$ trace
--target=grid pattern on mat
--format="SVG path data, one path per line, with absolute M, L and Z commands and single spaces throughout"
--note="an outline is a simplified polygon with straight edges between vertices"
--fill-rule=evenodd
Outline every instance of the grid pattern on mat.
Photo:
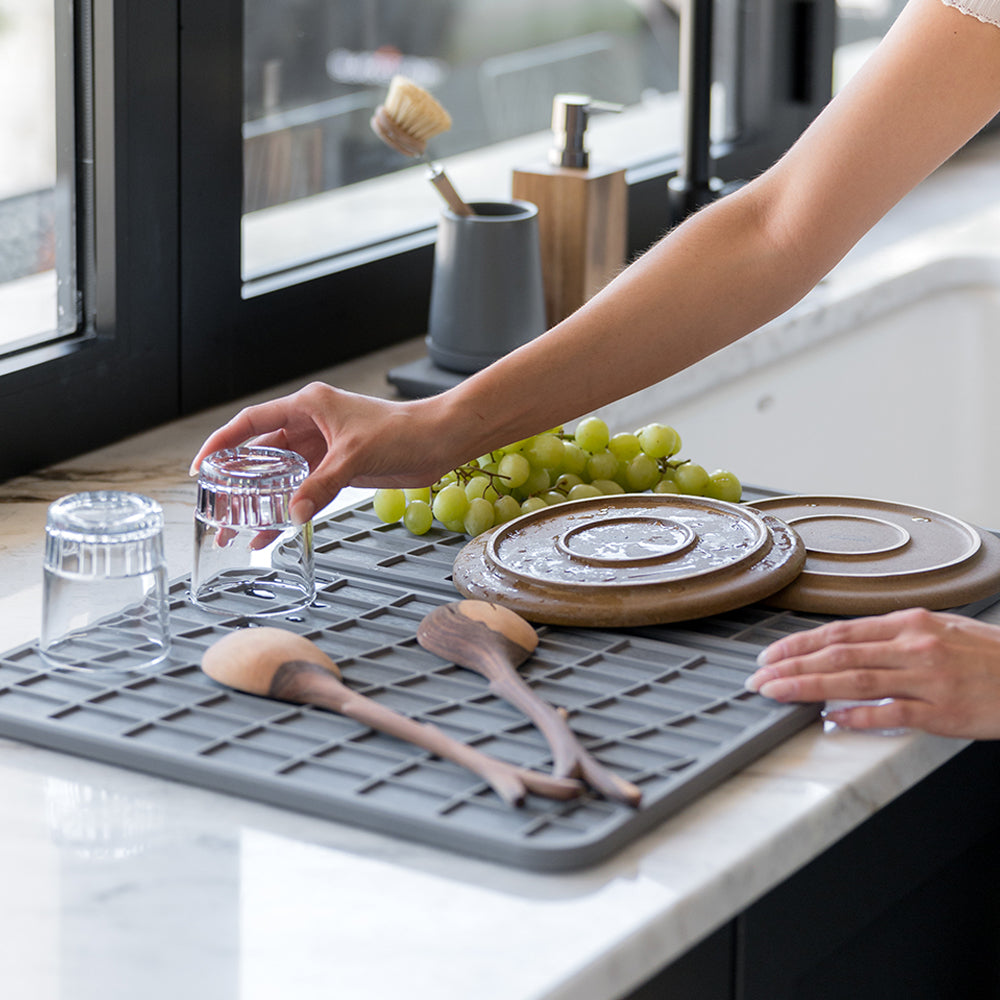
M 437 523 L 423 536 L 414 536 L 397 524 L 386 524 L 377 519 L 370 499 L 333 514 L 315 526 L 314 547 L 317 573 L 321 575 L 344 574 L 390 580 L 405 586 L 455 595 L 451 574 L 455 557 L 468 540 L 466 536 L 447 531 Z M 743 491 L 745 501 L 778 495 L 773 491 L 747 485 Z
M 588 795 L 565 803 L 532 796 L 522 808 L 507 807 L 478 777 L 447 761 L 322 709 L 278 702 L 225 689 L 200 672 L 203 650 L 234 628 L 253 626 L 252 598 L 234 594 L 229 615 L 212 614 L 189 604 L 183 579 L 171 587 L 172 652 L 168 660 L 149 673 L 127 671 L 135 648 L 126 615 L 109 624 L 106 646 L 88 650 L 90 663 L 120 668 L 106 673 L 49 669 L 31 643 L 0 657 L 0 734 L 523 867 L 551 871 L 582 867 L 605 857 L 816 717 L 813 707 L 779 707 L 742 689 L 762 643 L 816 621 L 756 607 L 691 625 L 631 631 L 542 627 L 538 650 L 522 671 L 537 693 L 566 709 L 574 729 L 598 760 L 640 786 L 645 799 L 638 811 Z M 511 763 L 545 770 L 551 762 L 546 743 L 526 718 L 488 692 L 485 679 L 423 650 L 415 640 L 418 623 L 432 608 L 456 596 L 397 586 L 392 583 L 338 575 L 325 577 L 312 607 L 273 623 L 311 638 L 340 665 L 349 686 Z
M 200 671 L 201 656 L 212 643 L 236 628 L 253 627 L 265 605 L 258 595 L 233 591 L 217 599 L 214 614 L 189 604 L 186 578 L 171 584 L 171 655 L 152 672 L 129 672 L 140 650 L 127 612 L 109 621 L 104 636 L 80 651 L 81 663 L 106 670 L 57 671 L 44 665 L 33 642 L 0 656 L 0 736 L 6 736 L 509 864 L 546 872 L 579 868 L 605 858 L 816 718 L 816 706 L 780 706 L 745 691 L 742 685 L 763 645 L 826 619 L 755 605 L 713 617 L 679 624 L 615 630 L 541 626 L 539 648 L 521 672 L 539 694 L 568 712 L 570 724 L 596 758 L 642 788 L 643 802 L 637 811 L 590 795 L 564 803 L 531 796 L 522 808 L 507 807 L 485 783 L 460 767 L 327 711 L 242 694 L 217 685 Z M 423 650 L 416 642 L 417 625 L 432 608 L 459 597 L 451 583 L 451 562 L 466 538 L 437 528 L 420 538 L 378 521 L 368 500 L 316 524 L 318 599 L 302 612 L 256 622 L 277 625 L 310 638 L 340 665 L 348 686 L 514 764 L 546 770 L 552 762 L 544 739 L 520 713 L 489 693 L 485 679 Z

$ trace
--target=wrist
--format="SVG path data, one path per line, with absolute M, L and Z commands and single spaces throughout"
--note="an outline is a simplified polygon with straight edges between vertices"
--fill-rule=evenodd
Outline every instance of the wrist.
M 437 423 L 437 433 L 445 454 L 453 465 L 471 460 L 510 443 L 519 437 L 511 427 L 512 421 L 516 423 L 522 408 L 512 401 L 510 392 L 499 392 L 488 375 L 477 373 L 470 376 L 458 386 L 434 398 L 431 402 Z
M 468 404 L 451 391 L 407 403 L 400 415 L 405 422 L 405 440 L 411 441 L 413 447 L 423 451 L 424 462 L 435 470 L 436 478 L 483 453 L 479 446 L 481 422 L 471 412 Z

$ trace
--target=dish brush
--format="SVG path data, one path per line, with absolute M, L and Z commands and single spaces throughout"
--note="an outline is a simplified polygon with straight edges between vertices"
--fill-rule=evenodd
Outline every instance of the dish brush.
M 428 166 L 429 178 L 455 214 L 467 216 L 475 214 L 457 193 L 440 165 L 430 160 L 426 153 L 427 140 L 451 128 L 451 117 L 443 106 L 429 93 L 411 80 L 401 76 L 394 76 L 391 81 L 384 103 L 378 106 L 370 123 L 375 134 L 390 147 L 407 156 L 420 159 Z

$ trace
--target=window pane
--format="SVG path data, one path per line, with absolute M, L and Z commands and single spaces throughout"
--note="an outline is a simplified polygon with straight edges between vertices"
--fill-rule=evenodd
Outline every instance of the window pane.
M 57 332 L 66 333 L 75 327 L 74 295 L 68 266 L 62 264 L 72 243 L 71 220 L 72 162 L 59 155 L 59 143 L 67 137 L 57 134 L 56 46 L 72 33 L 61 21 L 71 15 L 42 0 L 0 0 L 0 150 L 4 151 L 0 159 L 0 352 Z M 72 94 L 58 95 L 72 108 Z
M 245 58 L 243 271 L 248 279 L 300 262 L 370 244 L 433 223 L 441 205 L 422 168 L 383 144 L 368 125 L 394 74 L 406 75 L 432 92 L 451 113 L 453 129 L 431 140 L 430 156 L 445 161 L 450 178 L 466 200 L 509 197 L 511 169 L 546 157 L 553 95 L 572 91 L 627 106 L 625 114 L 594 116 L 589 130 L 593 158 L 630 166 L 677 149 L 679 111 L 677 98 L 678 24 L 675 0 L 505 0 L 367 0 L 363 2 L 245 0 Z

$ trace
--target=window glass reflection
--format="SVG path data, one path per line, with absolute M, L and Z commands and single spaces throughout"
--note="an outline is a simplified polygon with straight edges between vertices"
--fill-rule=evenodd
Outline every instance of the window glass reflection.
M 55 43 L 55 5 L 37 0 L 0 0 L 0 203 L 0 352 L 39 334 L 47 334 L 59 328 L 56 263 L 57 243 L 57 181 Z
M 675 0 L 433 0 L 421 0 L 418 14 L 412 0 L 367 0 L 363 3 L 245 0 L 244 275 L 251 278 L 311 257 L 341 252 L 430 224 L 439 207 L 421 169 L 377 140 L 368 125 L 394 74 L 406 75 L 433 93 L 452 115 L 453 129 L 433 139 L 432 157 L 448 160 L 448 174 L 467 199 L 509 197 L 510 169 L 547 155 L 553 96 L 573 91 L 627 106 L 625 115 L 593 120 L 591 146 L 595 154 L 625 165 L 662 155 L 677 144 L 669 116 L 658 106 L 668 97 L 676 106 L 678 19 Z

